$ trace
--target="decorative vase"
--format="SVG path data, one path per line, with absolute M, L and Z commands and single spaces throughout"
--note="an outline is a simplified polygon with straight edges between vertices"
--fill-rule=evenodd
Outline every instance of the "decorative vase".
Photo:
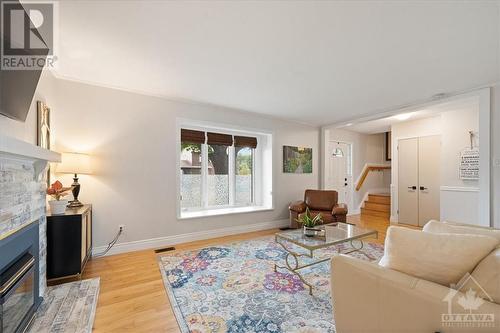
M 65 213 L 66 207 L 68 204 L 68 200 L 50 200 L 49 202 L 50 210 L 52 215 L 60 215 Z
M 303 228 L 303 232 L 305 236 L 310 237 L 312 237 L 316 235 L 316 229 L 314 228 L 312 228 L 304 226 Z

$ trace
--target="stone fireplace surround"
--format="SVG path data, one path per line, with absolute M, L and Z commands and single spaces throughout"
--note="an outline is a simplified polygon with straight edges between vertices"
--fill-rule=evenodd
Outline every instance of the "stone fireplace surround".
M 46 187 L 46 169 L 49 162 L 60 162 L 60 154 L 44 149 L 23 141 L 0 135 L 0 242 L 13 236 L 18 232 L 35 223 L 39 223 L 39 295 L 43 298 L 46 288 L 46 197 L 45 193 Z

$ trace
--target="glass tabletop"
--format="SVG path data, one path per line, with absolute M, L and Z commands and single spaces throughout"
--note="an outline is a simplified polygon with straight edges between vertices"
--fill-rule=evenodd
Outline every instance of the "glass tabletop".
M 307 249 L 317 249 L 327 247 L 344 242 L 369 236 L 378 234 L 377 231 L 368 229 L 361 228 L 351 224 L 343 223 L 340 222 L 336 224 L 328 224 L 316 227 L 323 229 L 329 229 L 325 232 L 326 236 L 313 236 L 315 237 L 304 236 L 302 228 L 290 231 L 285 231 L 276 233 L 276 238 L 281 238 Z

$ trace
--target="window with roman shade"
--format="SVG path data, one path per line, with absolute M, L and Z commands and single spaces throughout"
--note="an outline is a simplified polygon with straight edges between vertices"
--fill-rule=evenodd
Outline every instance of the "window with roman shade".
M 255 177 L 256 153 L 258 140 L 257 136 L 250 136 L 234 135 L 224 131 L 219 132 L 212 129 L 208 131 L 181 128 L 181 149 L 180 164 L 181 170 L 180 193 L 180 206 L 182 211 L 198 211 L 229 207 L 246 207 L 255 205 Z

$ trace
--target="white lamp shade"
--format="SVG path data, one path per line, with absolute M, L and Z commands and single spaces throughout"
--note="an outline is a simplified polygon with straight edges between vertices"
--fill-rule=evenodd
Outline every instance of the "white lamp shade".
M 56 172 L 60 173 L 83 174 L 92 174 L 91 161 L 90 155 L 79 153 L 72 153 L 62 153 L 61 159 L 61 163 L 56 166 Z

